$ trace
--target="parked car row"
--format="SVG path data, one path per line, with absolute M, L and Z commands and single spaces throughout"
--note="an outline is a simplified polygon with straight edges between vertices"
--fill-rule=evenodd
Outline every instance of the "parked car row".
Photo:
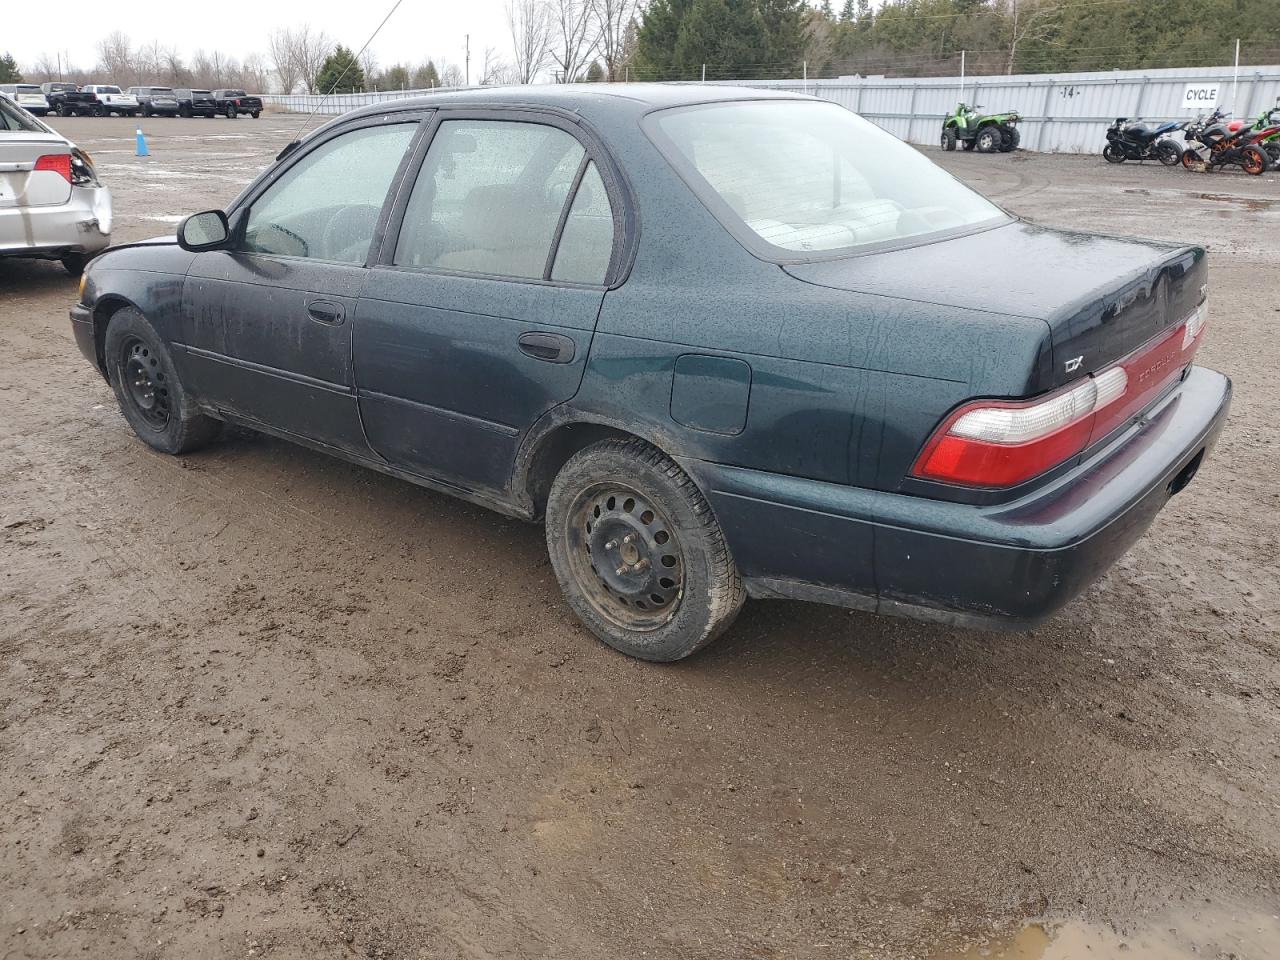
M 15 102 L 38 117 L 53 113 L 59 116 L 184 116 L 225 116 L 233 119 L 243 113 L 258 119 L 262 109 L 262 99 L 237 89 L 208 90 L 159 86 L 131 86 L 124 90 L 113 84 L 87 84 L 82 86 L 67 82 L 48 82 L 38 86 L 34 84 L 2 84 L 0 91 L 9 94 Z

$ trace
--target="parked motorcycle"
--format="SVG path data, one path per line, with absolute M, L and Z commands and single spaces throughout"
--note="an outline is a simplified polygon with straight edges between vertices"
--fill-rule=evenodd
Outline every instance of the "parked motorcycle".
M 1189 170 L 1201 167 L 1207 172 L 1223 166 L 1238 165 L 1249 175 L 1260 175 L 1271 166 L 1271 157 L 1260 142 L 1280 131 L 1280 127 L 1257 130 L 1242 128 L 1232 131 L 1225 111 L 1219 108 L 1206 117 L 1201 117 L 1187 126 L 1185 133 L 1187 144 L 1182 156 L 1182 165 Z
M 1122 117 L 1116 119 L 1106 133 L 1107 143 L 1102 152 L 1104 158 L 1111 163 L 1122 163 L 1127 160 L 1138 161 L 1153 159 L 1169 166 L 1179 164 L 1184 150 L 1168 135 L 1185 127 L 1186 123 L 1171 122 L 1151 124 Z
M 1277 98 L 1276 105 L 1269 109 L 1263 110 L 1251 124 L 1241 121 L 1234 121 L 1228 124 L 1228 129 L 1235 132 L 1241 129 L 1262 134 L 1253 140 L 1267 152 L 1273 168 L 1280 165 L 1280 98 Z

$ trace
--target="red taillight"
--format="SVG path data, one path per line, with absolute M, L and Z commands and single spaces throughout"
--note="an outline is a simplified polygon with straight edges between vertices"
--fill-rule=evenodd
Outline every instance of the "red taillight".
M 963 486 L 997 488 L 1013 486 L 1039 475 L 1073 457 L 1145 408 L 1153 398 L 1177 376 L 1194 353 L 1206 320 L 1204 303 L 1176 329 L 1166 332 L 1111 367 L 1033 401 L 980 400 L 963 405 L 946 417 L 926 444 L 911 471 L 915 477 Z
M 59 173 L 69 184 L 71 181 L 71 174 L 72 160 L 69 154 L 44 155 L 36 160 L 34 171 L 49 171 Z

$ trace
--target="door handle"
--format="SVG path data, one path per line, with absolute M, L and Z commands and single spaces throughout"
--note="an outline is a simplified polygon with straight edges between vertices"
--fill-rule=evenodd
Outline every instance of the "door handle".
M 345 319 L 345 311 L 342 305 L 324 300 L 316 300 L 308 303 L 307 308 L 308 314 L 313 320 L 330 325 L 341 325 Z
M 521 351 L 532 358 L 549 362 L 562 364 L 571 362 L 575 355 L 575 345 L 573 339 L 559 334 L 536 332 L 529 332 L 521 335 L 518 339 L 518 346 Z

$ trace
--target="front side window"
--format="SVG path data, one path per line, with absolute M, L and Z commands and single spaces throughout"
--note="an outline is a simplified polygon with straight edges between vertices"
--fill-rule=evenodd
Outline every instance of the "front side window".
M 839 105 L 809 101 L 736 101 L 662 111 L 654 115 L 649 129 L 659 147 L 732 232 L 739 233 L 783 260 L 854 251 L 858 248 L 959 231 L 1008 219 L 1000 209 L 955 179 L 910 146 Z
M 364 263 L 380 212 L 397 170 L 418 126 L 413 121 L 399 124 L 358 129 L 336 137 L 315 148 L 274 181 L 251 206 L 242 248 L 250 252 L 354 263 Z
M 449 120 L 439 126 L 410 196 L 393 261 L 396 265 L 439 268 L 513 278 L 541 279 L 546 276 L 551 247 L 585 151 L 576 138 L 553 126 L 514 121 Z

